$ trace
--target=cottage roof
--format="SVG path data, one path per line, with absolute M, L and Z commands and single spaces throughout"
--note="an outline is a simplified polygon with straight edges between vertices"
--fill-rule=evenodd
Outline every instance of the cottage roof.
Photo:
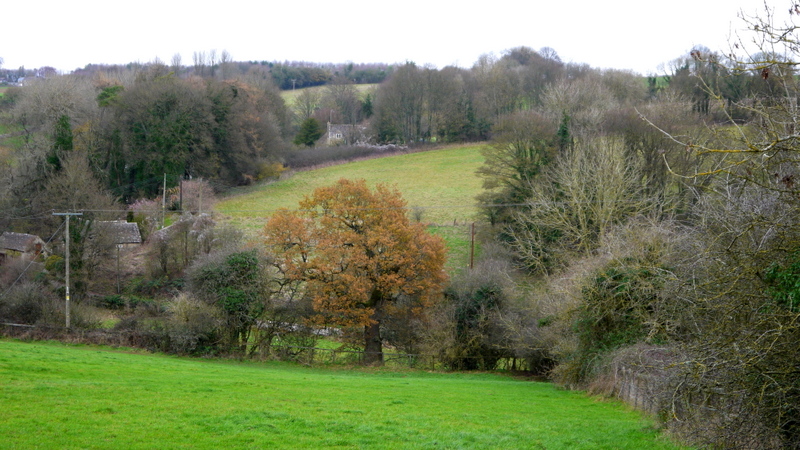
M 102 228 L 105 233 L 112 238 L 115 244 L 138 244 L 142 243 L 141 235 L 137 224 L 120 220 L 118 221 L 98 221 L 98 226 Z
M 0 236 L 0 249 L 11 250 L 21 252 L 28 252 L 34 249 L 34 246 L 38 243 L 42 244 L 44 243 L 41 238 L 35 235 L 11 232 L 3 232 Z

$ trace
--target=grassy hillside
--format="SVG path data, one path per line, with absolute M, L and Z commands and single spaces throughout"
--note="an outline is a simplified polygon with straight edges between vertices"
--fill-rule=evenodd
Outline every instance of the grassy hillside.
M 0 340 L 0 448 L 478 448 L 663 449 L 676 448 L 660 439 L 647 421 L 618 403 L 587 398 L 583 393 L 559 390 L 547 383 L 526 382 L 496 375 L 480 374 L 434 374 L 422 372 L 342 371 L 315 369 L 280 363 L 243 363 L 197 360 L 111 351 L 99 348 Z
M 474 198 L 481 190 L 481 179 L 474 174 L 483 161 L 479 145 L 473 144 L 349 163 L 298 173 L 277 182 L 240 189 L 218 203 L 215 209 L 224 215 L 226 219 L 254 234 L 262 228 L 266 217 L 279 208 L 297 208 L 299 201 L 318 187 L 329 185 L 342 178 L 365 178 L 370 185 L 385 183 L 397 186 L 411 208 L 420 208 L 423 222 L 440 225 L 432 229 L 447 239 L 450 250 L 450 268 L 463 267 L 469 251 L 469 240 L 468 223 L 474 220 L 477 211 Z
M 296 97 L 304 90 L 312 90 L 317 91 L 321 94 L 324 94 L 326 86 L 315 86 L 306 88 L 291 90 L 281 91 L 281 95 L 287 105 L 291 106 L 294 102 Z M 366 92 L 378 86 L 378 84 L 357 84 L 353 86 L 363 95 Z

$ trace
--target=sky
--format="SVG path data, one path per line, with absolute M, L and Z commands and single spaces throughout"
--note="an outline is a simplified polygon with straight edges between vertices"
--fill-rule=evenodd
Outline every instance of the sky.
M 431 0 L 380 1 L 370 0 L 254 0 L 142 0 L 123 2 L 103 0 L 39 0 L 34 2 L 12 1 L 0 11 L 0 56 L 6 69 L 52 66 L 65 73 L 90 64 L 147 63 L 157 58 L 168 64 L 176 53 L 181 55 L 183 65 L 191 65 L 194 52 L 227 51 L 235 61 L 379 62 L 392 64 L 412 61 L 420 65 L 471 67 L 483 53 L 499 56 L 506 50 L 520 46 L 553 48 L 564 62 L 586 63 L 592 67 L 631 70 L 644 75 L 662 73 L 671 61 L 688 54 L 698 44 L 726 54 L 730 40 L 744 25 L 737 17 L 740 12 L 750 15 L 764 12 L 764 0 L 679 0 L 657 1 L 625 0 L 501 0 L 466 2 Z M 793 2 L 785 0 L 767 0 L 768 6 L 782 12 Z

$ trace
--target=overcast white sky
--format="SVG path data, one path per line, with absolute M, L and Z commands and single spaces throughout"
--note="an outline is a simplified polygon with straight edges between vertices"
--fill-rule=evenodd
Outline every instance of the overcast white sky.
M 764 0 L 674 0 L 660 1 L 622 0 L 502 0 L 467 2 L 431 0 L 411 0 L 388 2 L 369 0 L 218 0 L 214 1 L 156 0 L 117 1 L 101 0 L 41 0 L 30 2 L 16 0 L 3 6 L 0 24 L 0 55 L 4 60 L 3 68 L 54 66 L 65 73 L 92 63 L 122 64 L 135 61 L 148 62 L 157 57 L 167 63 L 179 52 L 184 65 L 191 65 L 194 51 L 227 50 L 235 60 L 337 62 L 368 62 L 432 64 L 440 68 L 450 64 L 470 68 L 482 53 L 501 54 L 512 47 L 553 47 L 564 61 L 586 63 L 593 67 L 628 69 L 644 74 L 657 73 L 659 66 L 683 55 L 697 45 L 724 51 L 730 34 L 743 27 L 736 14 L 741 10 L 751 15 L 764 9 Z M 768 5 L 780 11 L 789 10 L 790 0 L 767 0 Z

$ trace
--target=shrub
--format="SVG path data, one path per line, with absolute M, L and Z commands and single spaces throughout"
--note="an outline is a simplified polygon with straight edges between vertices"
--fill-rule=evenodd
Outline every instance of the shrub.
M 270 300 L 266 290 L 266 274 L 261 260 L 256 251 L 232 251 L 215 253 L 199 259 L 189 268 L 188 274 L 190 289 L 197 297 L 219 309 L 224 318 L 224 334 L 231 351 L 244 351 L 249 340 L 253 327 L 269 307 Z
M 35 324 L 48 314 L 47 309 L 52 306 L 52 297 L 47 296 L 44 286 L 38 283 L 22 283 L 11 288 L 0 300 L 0 316 L 6 321 L 23 324 Z
M 120 295 L 106 295 L 98 300 L 98 305 L 105 308 L 114 310 L 124 308 L 126 304 L 125 298 Z
M 0 318 L 7 321 L 23 324 L 63 327 L 66 321 L 64 301 L 56 296 L 42 284 L 38 282 L 25 282 L 14 285 L 0 300 Z M 72 302 L 70 306 L 70 324 L 72 328 L 89 329 L 97 328 L 100 322 L 95 310 L 88 305 Z
M 166 331 L 169 337 L 169 347 L 167 351 L 180 354 L 207 354 L 216 353 L 220 342 L 219 334 L 222 328 L 223 322 L 221 311 L 211 305 L 198 300 L 185 293 L 181 293 L 167 305 L 168 319 L 166 323 Z
M 650 266 L 649 262 L 633 258 L 625 258 L 621 260 L 612 260 L 588 282 L 582 293 L 584 302 L 578 312 L 574 327 L 579 341 L 578 357 L 580 368 L 579 375 L 581 379 L 587 378 L 592 369 L 592 361 L 601 355 L 625 346 L 644 341 L 651 343 L 663 342 L 666 338 L 665 332 L 654 312 L 658 310 L 659 293 L 664 281 L 661 275 L 663 268 Z
M 513 297 L 511 280 L 508 274 L 511 270 L 509 261 L 498 258 L 490 258 L 485 255 L 478 262 L 473 270 L 464 271 L 453 279 L 445 294 L 450 306 L 446 311 L 452 324 L 451 348 L 445 351 L 448 368 L 459 370 L 493 370 L 502 358 L 513 357 L 505 323 L 502 319 L 502 313 L 510 304 Z
M 653 344 L 666 342 L 677 336 L 679 318 L 678 306 L 669 297 L 664 288 L 675 276 L 669 268 L 669 257 L 673 252 L 679 235 L 672 224 L 637 220 L 614 230 L 606 236 L 597 254 L 575 262 L 567 270 L 552 278 L 547 287 L 548 293 L 544 298 L 549 304 L 542 308 L 542 318 L 547 341 L 558 363 L 553 372 L 556 381 L 569 386 L 587 386 L 606 362 L 608 355 L 615 350 L 642 342 Z
M 259 170 L 257 176 L 257 180 L 260 181 L 271 180 L 280 178 L 281 174 L 287 169 L 283 164 L 277 163 L 264 163 L 260 165 Z
M 41 272 L 42 274 L 43 264 L 38 262 L 32 262 L 19 259 L 9 259 L 0 269 L 0 288 L 4 289 L 10 287 L 16 283 L 30 281 L 42 277 Z

